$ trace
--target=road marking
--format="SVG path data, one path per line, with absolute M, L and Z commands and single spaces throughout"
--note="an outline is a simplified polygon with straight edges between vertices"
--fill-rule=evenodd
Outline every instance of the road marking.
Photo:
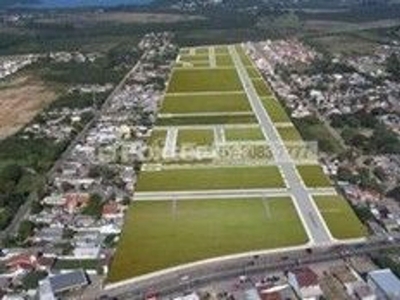
M 167 133 L 166 138 L 165 145 L 163 149 L 162 156 L 165 159 L 172 158 L 175 156 L 176 152 L 176 148 L 178 133 L 178 129 L 175 127 L 169 127 Z
M 266 216 L 266 217 L 269 221 L 271 218 L 271 213 L 268 201 L 269 200 L 265 198 L 267 197 L 263 197 L 262 202 Z
M 216 68 L 217 66 L 216 58 L 215 53 L 215 48 L 211 46 L 210 48 L 209 46 L 209 59 L 210 67 L 212 68 Z

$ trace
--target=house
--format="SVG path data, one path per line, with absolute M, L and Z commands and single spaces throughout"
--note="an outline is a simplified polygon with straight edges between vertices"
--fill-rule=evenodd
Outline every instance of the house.
M 368 285 L 373 289 L 379 299 L 390 300 L 395 300 L 400 299 L 400 280 L 393 273 L 390 269 L 381 269 L 379 270 L 375 270 L 368 273 L 367 280 Z
M 33 238 L 34 241 L 37 242 L 43 241 L 50 242 L 54 243 L 61 242 L 63 238 L 63 232 L 64 232 L 63 228 L 59 227 L 45 227 L 38 231 Z
M 88 245 L 81 247 L 76 247 L 73 251 L 73 255 L 75 258 L 82 259 L 97 259 L 100 255 L 101 247 L 97 245 L 89 245 L 88 243 Z
M 174 300 L 200 300 L 200 298 L 196 293 L 192 293 L 181 297 L 174 298 Z
M 52 194 L 52 195 L 45 197 L 42 201 L 42 203 L 47 205 L 54 206 L 61 206 L 65 205 L 65 203 L 66 199 L 60 194 Z
M 280 285 L 267 287 L 264 287 L 258 288 L 258 292 L 261 299 L 264 300 L 293 300 L 297 299 L 297 298 L 294 293 L 290 286 L 286 284 L 285 284 Z
M 40 299 L 50 300 L 54 300 L 61 294 L 72 291 L 78 290 L 89 285 L 89 281 L 86 274 L 83 270 L 76 270 L 76 271 L 55 275 L 51 275 L 45 279 L 39 282 L 38 297 Z
M 69 212 L 71 214 L 75 212 L 79 209 L 84 207 L 89 203 L 90 199 L 90 195 L 86 193 L 69 193 L 64 196 L 66 200 L 64 207 L 68 213 Z
M 317 299 L 323 295 L 322 291 L 320 287 L 318 278 L 317 274 L 307 267 L 303 267 L 305 268 L 300 268 L 292 270 L 293 271 L 288 272 L 288 281 L 291 286 L 297 294 L 299 298 L 304 299 Z
M 24 270 L 31 270 L 36 269 L 37 265 L 38 265 L 37 261 L 37 257 L 35 255 L 28 253 L 21 253 L 23 254 L 16 255 L 10 258 L 6 263 L 6 267 L 11 270 L 13 271 Z
M 123 211 L 123 206 L 118 203 L 114 201 L 112 201 L 107 203 L 103 206 L 102 213 L 102 217 L 107 220 L 111 220 L 116 218 L 120 218 L 124 216 Z

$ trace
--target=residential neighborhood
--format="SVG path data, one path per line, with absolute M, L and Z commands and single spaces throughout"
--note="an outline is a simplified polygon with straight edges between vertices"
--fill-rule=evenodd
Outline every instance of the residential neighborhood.
M 35 123 L 24 128 L 24 134 L 56 139 L 61 142 L 66 140 L 84 115 L 88 113 L 95 115 L 95 121 L 88 123 L 90 126 L 61 160 L 56 163 L 47 180 L 44 197 L 38 200 L 24 222 L 29 225 L 31 233 L 27 236 L 29 247 L 22 249 L 4 249 L 0 263 L 4 268 L 1 278 L 5 279 L 2 291 L 20 291 L 21 297 L 38 293 L 43 297 L 49 297 L 87 286 L 92 281 L 102 281 L 107 273 L 107 268 L 123 225 L 124 213 L 131 200 L 137 178 L 137 173 L 144 158 L 145 142 L 155 121 L 158 105 L 176 53 L 176 47 L 170 43 L 171 37 L 169 33 L 147 34 L 139 45 L 144 54 L 132 70 L 104 102 L 101 108 L 94 107 L 79 109 L 50 110 L 40 123 Z M 113 86 L 77 87 L 80 93 L 103 93 Z M 41 279 L 39 288 L 25 284 L 26 277 L 34 277 L 34 283 Z M 67 55 L 58 53 L 54 58 L 59 59 L 66 59 Z
M 366 56 L 344 57 L 339 56 L 328 58 L 298 40 L 279 40 L 248 44 L 248 51 L 263 74 L 268 80 L 278 96 L 286 106 L 294 120 L 299 120 L 301 133 L 301 120 L 310 120 L 319 126 L 325 127 L 332 140 L 342 147 L 340 153 L 326 146 L 324 140 L 319 142 L 319 157 L 324 166 L 325 173 L 335 179 L 338 186 L 356 210 L 360 212 L 376 234 L 396 233 L 400 228 L 399 202 L 397 188 L 400 182 L 399 139 L 399 108 L 397 99 L 400 95 L 399 85 L 390 76 L 387 70 L 387 60 L 394 54 L 399 54 L 398 44 L 380 46 L 373 55 Z M 381 137 L 388 136 L 379 149 L 372 149 L 367 140 L 376 142 L 378 131 Z

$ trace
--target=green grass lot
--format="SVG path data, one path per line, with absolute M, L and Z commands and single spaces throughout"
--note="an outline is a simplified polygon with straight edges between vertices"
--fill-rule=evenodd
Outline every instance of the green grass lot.
M 208 168 L 186 169 L 168 169 L 160 171 L 145 171 L 141 172 L 137 187 L 137 191 L 182 191 L 205 190 L 243 189 L 262 188 L 279 188 L 285 186 L 278 168 L 274 166 L 259 166 L 255 167 L 228 167 Z
M 247 128 L 226 128 L 225 131 L 225 136 L 227 141 L 250 141 L 265 140 L 265 138 L 260 128 L 256 127 L 251 127 Z
M 323 172 L 322 168 L 318 165 L 298 165 L 297 168 L 306 186 L 310 188 L 329 187 L 333 186 L 332 185 L 329 179 Z
M 209 65 L 209 61 L 198 61 L 194 62 L 189 62 L 183 63 L 185 62 L 179 62 L 175 64 L 175 68 L 184 68 L 188 69 L 193 68 L 208 68 L 210 64 Z
M 196 113 L 219 112 L 235 112 L 250 111 L 251 109 L 249 102 L 245 93 L 239 94 L 231 94 L 207 95 L 182 95 L 166 96 L 162 108 L 161 113 Z
M 234 66 L 233 60 L 232 59 L 230 55 L 217 55 L 216 58 L 217 66 L 220 67 L 227 67 Z
M 337 139 L 328 129 L 321 121 L 316 118 L 303 118 L 301 119 L 294 119 L 293 121 L 301 134 L 304 140 L 309 141 L 314 141 L 318 142 L 318 146 L 320 150 L 326 152 L 340 154 L 344 149 L 341 144 Z
M 190 92 L 203 92 L 226 91 L 238 91 L 242 90 L 242 86 L 235 69 L 215 69 L 189 70 L 179 69 L 174 71 L 170 82 L 168 91 L 169 93 Z
M 274 198 L 262 200 L 254 199 L 194 200 L 181 200 L 174 203 L 172 201 L 134 202 L 127 214 L 122 236 L 115 255 L 108 278 L 108 282 L 116 282 L 155 271 L 204 259 L 245 252 L 291 246 L 300 245 L 307 243 L 307 237 L 294 207 L 289 198 Z
M 195 49 L 196 55 L 208 55 L 209 51 L 209 47 L 199 47 Z
M 208 145 L 212 145 L 214 142 L 214 131 L 211 129 L 200 129 L 192 130 L 180 129 L 178 132 L 178 138 L 177 143 L 181 146 L 187 144 L 202 146 Z
M 278 127 L 277 129 L 281 137 L 284 141 L 302 141 L 302 138 L 300 134 L 294 126 L 290 126 L 292 127 Z
M 248 67 L 246 68 L 248 73 L 249 77 L 253 79 L 257 78 L 261 78 L 261 76 L 259 72 L 253 67 Z
M 191 62 L 203 61 L 207 61 L 209 60 L 209 56 L 208 53 L 204 55 L 181 55 L 180 57 L 180 61 Z
M 341 239 L 359 238 L 364 237 L 367 235 L 366 229 L 359 220 L 350 206 L 345 199 L 340 196 L 333 195 L 331 196 L 314 196 L 314 200 L 334 238 Z
M 243 48 L 239 45 L 236 46 L 236 52 L 237 50 L 239 57 L 240 55 L 241 60 L 244 65 L 244 66 L 249 67 L 253 67 L 253 64 L 251 60 L 245 52 Z
M 265 79 L 259 78 L 261 79 L 252 79 L 252 82 L 257 92 L 260 97 L 271 96 L 271 92 L 269 88 L 264 80 Z
M 53 267 L 54 269 L 59 270 L 65 270 L 78 269 L 82 268 L 86 270 L 96 270 L 99 268 L 100 264 L 99 260 L 89 259 L 77 260 L 79 259 L 69 260 L 63 260 L 57 259 Z
M 248 115 L 219 115 L 192 117 L 194 116 L 182 117 L 168 117 L 158 118 L 157 123 L 158 126 L 168 126 L 191 125 L 201 125 L 224 124 L 241 124 L 256 123 L 257 121 L 253 113 Z
M 190 51 L 189 48 L 183 48 L 179 50 L 179 54 L 182 55 L 189 55 Z
M 291 122 L 290 118 L 289 117 L 286 113 L 284 109 L 279 102 L 272 97 L 263 97 L 261 99 L 266 110 L 272 121 L 272 122 L 276 123 L 283 122 Z
M 155 129 L 157 130 L 153 130 L 147 144 L 150 146 L 164 146 L 167 134 L 167 130 L 161 130 Z
M 229 52 L 227 46 L 216 46 L 214 47 L 215 49 L 215 53 L 218 54 L 229 54 Z

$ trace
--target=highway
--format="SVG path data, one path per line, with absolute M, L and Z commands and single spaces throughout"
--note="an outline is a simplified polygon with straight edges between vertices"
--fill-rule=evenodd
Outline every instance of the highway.
M 322 217 L 315 204 L 311 198 L 300 176 L 297 172 L 295 165 L 288 153 L 279 134 L 263 105 L 262 101 L 258 95 L 245 67 L 242 62 L 234 46 L 230 46 L 229 51 L 231 55 L 253 110 L 258 120 L 267 141 L 268 141 L 275 160 L 281 171 L 291 192 L 294 196 L 296 206 L 311 241 L 315 245 L 328 245 L 334 241 Z
M 328 247 L 314 249 L 312 253 L 307 249 L 301 249 L 290 251 L 284 251 L 273 254 L 261 255 L 253 255 L 229 261 L 224 261 L 181 271 L 154 277 L 113 288 L 107 288 L 100 294 L 119 299 L 144 299 L 149 292 L 153 292 L 160 296 L 166 297 L 175 294 L 189 292 L 201 288 L 210 284 L 236 278 L 243 275 L 247 276 L 264 275 L 269 272 L 278 271 L 283 271 L 300 266 L 349 258 L 354 256 L 365 255 L 382 252 L 383 250 L 396 249 L 400 249 L 400 238 L 394 242 L 390 242 L 384 239 L 369 240 L 367 243 L 350 245 L 339 245 Z

